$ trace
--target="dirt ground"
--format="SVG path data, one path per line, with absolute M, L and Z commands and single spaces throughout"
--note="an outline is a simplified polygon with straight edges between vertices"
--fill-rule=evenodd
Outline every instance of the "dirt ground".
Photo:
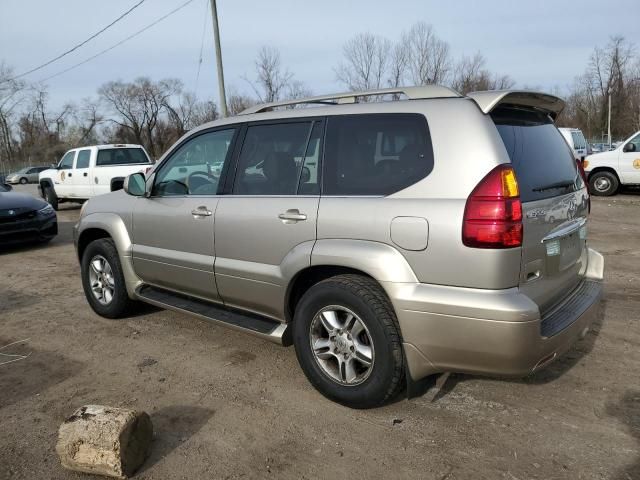
M 147 307 L 136 317 L 116 322 L 100 318 L 91 311 L 83 296 L 78 266 L 73 249 L 71 230 L 80 209 L 64 205 L 59 213 L 60 235 L 48 245 L 0 251 L 0 347 L 21 340 L 1 352 L 30 354 L 26 359 L 0 366 L 0 478 L 45 479 L 93 478 L 61 469 L 54 448 L 59 424 L 79 406 L 94 403 L 143 409 L 151 415 L 155 429 L 153 452 L 136 479 L 318 478 L 519 479 L 640 479 L 640 193 L 630 192 L 610 198 L 594 198 L 590 226 L 590 244 L 606 256 L 606 284 L 602 318 L 591 333 L 561 360 L 531 378 L 518 381 L 454 375 L 434 399 L 432 391 L 412 400 L 400 399 L 385 407 L 367 411 L 350 410 L 325 399 L 312 388 L 297 365 L 294 351 L 186 316 Z

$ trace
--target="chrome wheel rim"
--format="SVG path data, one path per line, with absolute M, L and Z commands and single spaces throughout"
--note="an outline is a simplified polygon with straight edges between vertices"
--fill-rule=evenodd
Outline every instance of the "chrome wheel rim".
M 113 272 L 111 267 L 107 260 L 102 255 L 96 255 L 91 260 L 89 266 L 89 279 L 92 293 L 98 302 L 103 305 L 109 305 L 113 299 L 115 287 Z
M 600 177 L 595 180 L 594 185 L 595 189 L 600 192 L 602 192 L 607 191 L 610 187 L 610 180 L 605 177 Z
M 351 386 L 360 384 L 366 380 L 372 372 L 375 359 L 374 348 L 368 329 L 362 320 L 352 311 L 345 307 L 332 305 L 321 309 L 313 318 L 310 328 L 310 345 L 316 362 L 324 374 L 339 384 Z

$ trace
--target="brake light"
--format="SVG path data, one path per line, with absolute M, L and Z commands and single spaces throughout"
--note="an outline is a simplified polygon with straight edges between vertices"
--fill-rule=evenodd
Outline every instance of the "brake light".
M 462 236 L 463 244 L 469 247 L 493 249 L 511 248 L 521 246 L 523 234 L 522 211 L 518 184 L 513 167 L 506 165 L 499 165 L 483 178 L 467 199 L 463 221 Z

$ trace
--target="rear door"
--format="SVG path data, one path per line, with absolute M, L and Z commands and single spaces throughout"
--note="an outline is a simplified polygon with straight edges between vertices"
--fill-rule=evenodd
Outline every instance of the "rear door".
M 585 238 L 588 207 L 588 194 L 577 167 L 571 151 L 550 118 L 543 113 L 517 108 L 499 107 L 491 113 L 510 158 L 518 181 L 523 210 L 524 235 L 519 288 L 537 303 L 543 313 L 577 286 L 581 280 L 586 268 L 587 255 Z
M 83 149 L 78 150 L 73 170 L 70 173 L 72 174 L 73 188 L 73 196 L 76 197 L 86 199 L 90 198 L 92 189 L 91 182 L 89 175 L 89 171 L 91 155 L 91 149 Z
M 243 307 L 276 318 L 281 318 L 288 279 L 286 270 L 291 258 L 296 262 L 295 268 L 309 266 L 312 248 L 316 238 L 316 223 L 320 192 L 318 170 L 323 132 L 323 120 L 300 120 L 253 124 L 248 125 L 237 163 L 235 177 L 227 195 L 222 196 L 215 215 L 216 281 L 221 297 L 227 305 Z

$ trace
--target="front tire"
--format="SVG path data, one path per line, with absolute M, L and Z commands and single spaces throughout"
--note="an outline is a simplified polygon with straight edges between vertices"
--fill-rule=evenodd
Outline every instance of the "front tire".
M 44 197 L 46 201 L 50 204 L 55 211 L 59 211 L 59 205 L 58 198 L 53 188 L 54 187 L 47 186 L 43 187 L 44 191 Z
M 83 287 L 88 303 L 97 314 L 104 317 L 113 319 L 125 317 L 129 314 L 134 304 L 127 294 L 124 277 L 116 248 L 112 240 L 103 238 L 91 242 L 84 251 L 81 264 L 81 271 Z
M 28 183 L 28 179 L 24 177 L 22 177 L 21 179 L 20 177 L 19 183 L 23 185 L 26 185 Z
M 617 177 L 614 173 L 607 171 L 600 171 L 593 174 L 589 177 L 589 185 L 591 193 L 596 196 L 612 196 L 617 192 L 619 185 L 619 181 Z
M 304 295 L 296 307 L 293 323 L 293 335 L 297 358 L 310 383 L 326 397 L 351 408 L 369 408 L 381 405 L 395 396 L 401 388 L 404 371 L 401 336 L 395 313 L 386 294 L 374 280 L 364 276 L 348 274 L 331 277 L 311 287 Z

